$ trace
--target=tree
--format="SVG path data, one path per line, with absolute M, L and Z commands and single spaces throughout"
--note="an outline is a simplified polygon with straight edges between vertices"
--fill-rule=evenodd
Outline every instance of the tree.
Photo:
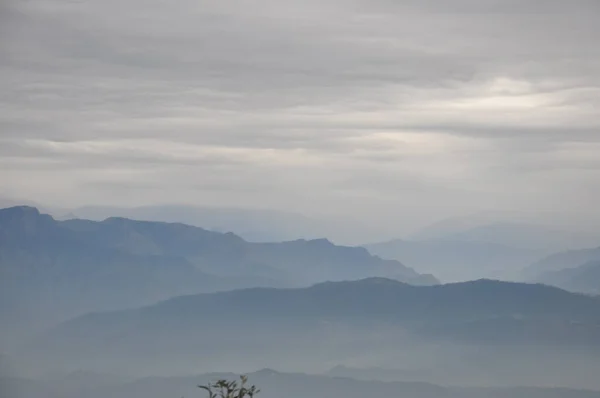
M 230 381 L 222 379 L 206 385 L 199 385 L 198 387 L 207 391 L 208 395 L 208 398 L 243 398 L 245 397 L 252 398 L 260 391 L 253 385 L 247 387 L 248 376 L 240 376 L 240 381 Z

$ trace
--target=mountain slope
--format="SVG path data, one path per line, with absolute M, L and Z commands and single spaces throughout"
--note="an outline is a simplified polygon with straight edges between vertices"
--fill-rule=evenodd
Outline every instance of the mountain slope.
M 209 275 L 199 270 L 184 257 L 147 254 L 133 254 L 123 250 L 106 246 L 70 229 L 64 227 L 49 216 L 41 214 L 34 208 L 17 207 L 0 210 L 0 288 L 3 298 L 0 308 L 0 316 L 5 326 L 1 329 L 5 332 L 8 327 L 34 329 L 89 311 L 117 309 L 140 306 L 176 295 L 233 288 L 247 286 L 246 282 Z
M 159 355 L 171 366 L 189 367 L 199 358 L 216 366 L 231 366 L 232 360 L 237 366 L 275 363 L 281 364 L 287 360 L 299 363 L 325 363 L 349 355 L 411 355 L 419 356 L 428 350 L 419 347 L 433 342 L 489 346 L 538 348 L 542 352 L 553 352 L 560 347 L 572 349 L 587 347 L 586 352 L 597 352 L 600 348 L 600 303 L 597 299 L 542 285 L 532 285 L 485 281 L 435 286 L 413 286 L 382 278 L 373 278 L 354 282 L 330 282 L 299 289 L 272 289 L 258 288 L 174 298 L 151 306 L 133 310 L 85 315 L 63 324 L 27 349 L 37 363 L 43 363 L 43 357 L 54 358 L 59 354 L 65 360 L 100 368 L 110 363 L 134 364 L 154 373 L 162 371 L 159 364 L 150 364 L 147 355 Z
M 594 248 L 567 251 L 555 253 L 544 258 L 528 266 L 524 271 L 524 276 L 532 280 L 534 280 L 541 275 L 548 272 L 559 271 L 565 269 L 574 268 L 586 263 L 593 261 L 600 260 L 600 247 Z
M 140 221 L 135 221 L 122 218 L 111 218 L 101 222 L 82 220 L 64 221 L 62 225 L 88 240 L 136 254 L 182 256 L 206 272 L 227 276 L 238 275 L 250 275 L 283 280 L 288 284 L 310 284 L 325 280 L 338 280 L 363 278 L 369 276 L 390 276 L 410 283 L 421 284 L 434 284 L 438 281 L 431 276 L 419 274 L 397 261 L 387 261 L 371 255 L 364 248 L 337 246 L 325 239 L 304 240 L 276 243 L 250 243 L 231 233 L 222 234 L 183 224 Z
M 433 277 L 419 274 L 396 261 L 386 261 L 370 255 L 365 249 L 336 246 L 325 240 L 287 242 L 276 244 L 250 243 L 231 233 L 223 234 L 181 224 L 136 221 L 120 218 L 111 218 L 101 222 L 74 220 L 59 222 L 31 207 L 15 207 L 0 210 L 0 294 L 3 299 L 0 309 L 0 320 L 4 322 L 3 333 L 10 326 L 16 330 L 26 328 L 32 330 L 85 312 L 136 307 L 179 295 L 232 289 L 253 286 L 277 286 L 304 285 L 328 279 L 352 279 L 375 275 L 391 276 L 412 283 L 438 283 Z
M 306 397 L 321 398 L 342 397 L 353 398 L 376 397 L 433 398 L 600 398 L 600 392 L 560 388 L 472 388 L 444 387 L 428 383 L 410 382 L 389 382 L 358 380 L 347 378 L 295 373 L 283 373 L 266 369 L 248 374 L 250 383 L 257 385 L 261 391 L 258 397 L 269 398 L 302 398 Z M 196 397 L 200 392 L 197 385 L 208 383 L 221 378 L 232 380 L 239 376 L 232 373 L 211 373 L 194 376 L 168 377 L 150 377 L 129 382 L 114 383 L 109 385 L 74 386 L 62 380 L 54 380 L 42 382 L 21 379 L 11 380 L 14 389 L 18 394 L 14 398 L 45 398 L 49 397 L 76 398 L 83 396 L 90 398 L 161 398 L 170 396 L 181 397 Z
M 572 291 L 594 294 L 600 294 L 600 260 L 592 260 L 578 267 L 564 269 L 557 271 L 546 272 L 537 277 L 537 280 L 543 283 L 560 287 Z
M 301 214 L 270 209 L 223 207 L 175 204 L 168 205 L 154 205 L 131 208 L 113 207 L 85 207 L 70 210 L 71 218 L 89 219 L 99 221 L 115 216 L 131 219 L 160 222 L 183 223 L 222 232 L 233 231 L 238 235 L 251 242 L 276 242 L 301 238 L 309 240 L 324 236 L 334 238 L 336 242 L 344 242 L 352 245 L 363 240 L 365 236 L 373 236 L 381 231 L 372 225 L 368 225 L 346 217 L 337 217 L 333 216 L 313 218 Z
M 481 222 L 458 222 L 452 227 L 445 225 L 432 226 L 412 236 L 413 240 L 440 240 L 463 241 L 475 241 L 493 243 L 511 247 L 544 251 L 548 253 L 559 250 L 564 250 L 570 248 L 584 248 L 593 244 L 597 239 L 595 233 L 570 232 L 566 228 L 532 222 L 514 221 L 507 220 L 505 221 L 481 220 Z
M 536 250 L 517 248 L 500 244 L 476 241 L 442 240 L 426 240 L 418 241 L 394 240 L 386 242 L 371 244 L 365 246 L 370 252 L 384 258 L 401 259 L 406 263 L 420 272 L 433 274 L 445 281 L 454 281 L 475 279 L 485 277 L 509 278 L 514 276 L 526 265 L 539 258 L 542 253 Z

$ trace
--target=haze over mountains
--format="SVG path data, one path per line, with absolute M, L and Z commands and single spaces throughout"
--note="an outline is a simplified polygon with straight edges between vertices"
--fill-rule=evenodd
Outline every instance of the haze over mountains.
M 514 279 L 518 280 L 523 268 L 547 253 L 539 249 L 513 247 L 494 242 L 471 240 L 461 240 L 456 238 L 448 237 L 448 238 L 424 240 L 396 240 L 380 243 L 370 244 L 365 246 L 370 252 L 384 258 L 401 259 L 422 272 L 428 272 L 434 274 L 442 280 L 448 282 L 482 278 Z
M 177 295 L 256 286 L 277 286 L 282 287 L 305 286 L 325 280 L 349 280 L 375 276 L 389 277 L 415 284 L 435 284 L 438 280 L 428 274 L 436 274 L 446 281 L 491 278 L 540 281 L 575 291 L 596 293 L 598 285 L 593 262 L 597 256 L 597 249 L 585 249 L 556 254 L 534 262 L 543 255 L 541 249 L 514 247 L 482 240 L 467 240 L 464 233 L 423 241 L 395 241 L 365 246 L 373 253 L 383 258 L 373 257 L 363 248 L 337 246 L 325 239 L 291 241 L 276 243 L 250 243 L 232 233 L 220 233 L 182 224 L 138 221 L 115 217 L 100 221 L 76 219 L 57 221 L 31 207 L 16 207 L 0 210 L 0 227 L 4 237 L 1 242 L 4 294 L 21 298 L 18 307 L 2 309 L 3 315 L 17 324 L 36 318 L 37 328 L 88 311 L 118 309 L 146 304 Z M 574 275 L 578 266 L 583 276 Z M 28 317 L 26 309 L 35 309 Z M 421 274 L 411 270 L 414 266 Z
M 373 254 L 386 259 L 396 259 L 421 273 L 433 274 L 442 282 L 451 282 L 485 278 L 516 280 L 530 280 L 522 271 L 536 261 L 562 250 L 582 249 L 593 246 L 600 241 L 600 233 L 568 214 L 501 212 L 480 212 L 465 216 L 449 218 L 418 229 L 400 240 L 393 228 L 376 228 L 368 223 L 360 223 L 348 217 L 335 217 L 330 215 L 318 217 L 309 217 L 296 213 L 260 209 L 192 206 L 188 205 L 157 205 L 136 207 L 87 206 L 71 209 L 55 209 L 51 211 L 60 219 L 80 218 L 100 221 L 117 216 L 139 220 L 183 223 L 223 232 L 233 231 L 247 241 L 258 242 L 296 240 L 300 238 L 311 240 L 334 236 L 333 241 L 364 246 Z M 393 240 L 383 240 L 377 243 L 363 244 L 379 237 L 384 237 L 394 236 Z M 399 219 L 398 226 L 401 231 L 403 220 Z
M 182 223 L 224 233 L 232 232 L 250 242 L 271 242 L 302 239 L 310 240 L 325 237 L 342 244 L 357 245 L 364 242 L 367 237 L 383 238 L 393 234 L 393 227 L 388 231 L 379 227 L 359 221 L 347 216 L 323 215 L 309 216 L 295 212 L 256 207 L 210 206 L 183 204 L 165 204 L 130 207 L 91 205 L 68 208 L 46 205 L 33 201 L 14 199 L 0 196 L 0 208 L 5 208 L 26 205 L 37 208 L 59 220 L 80 219 L 87 219 L 95 221 L 102 221 L 108 218 L 118 217 L 138 220 L 174 223 Z
M 600 398 L 600 45 L 600 0 L 270 0 L 252 1 L 194 0 L 0 0 L 0 398 L 121 398 L 206 397 L 196 385 L 246 374 L 262 391 L 256 398 Z
M 586 263 L 600 260 L 600 247 L 593 248 L 588 248 L 577 250 L 573 250 L 554 253 L 539 260 L 532 264 L 524 270 L 525 273 L 531 276 L 542 274 L 546 272 L 561 271 L 559 270 L 575 268 Z
M 600 247 L 586 249 L 565 251 L 553 254 L 543 258 L 527 267 L 523 271 L 523 275 L 527 280 L 540 282 L 560 287 L 569 290 L 592 294 L 600 294 Z
M 30 398 L 81 394 L 81 384 L 47 375 L 48 369 L 65 374 L 91 370 L 86 397 L 147 394 L 151 397 L 184 380 L 181 375 L 207 373 L 221 369 L 243 373 L 262 368 L 275 368 L 291 372 L 324 373 L 326 377 L 276 374 L 262 383 L 289 387 L 298 392 L 315 377 L 315 395 L 344 392 L 343 384 L 385 392 L 392 384 L 329 379 L 332 375 L 410 383 L 393 385 L 409 396 L 432 398 L 440 396 L 506 397 L 531 396 L 596 396 L 594 392 L 552 389 L 557 386 L 575 389 L 600 389 L 592 374 L 600 372 L 600 298 L 572 292 L 595 293 L 595 264 L 581 266 L 588 273 L 571 284 L 565 282 L 570 265 L 596 257 L 594 248 L 543 257 L 542 250 L 464 238 L 397 241 L 360 247 L 338 246 L 325 239 L 251 243 L 230 232 L 223 233 L 183 224 L 110 217 L 102 221 L 79 219 L 56 220 L 32 207 L 20 206 L 0 210 L 0 265 L 3 300 L 1 308 L 3 352 L 22 377 L 5 380 Z M 473 276 L 524 275 L 533 269 L 541 272 L 531 279 L 566 288 L 574 292 L 537 284 L 480 280 L 440 285 L 434 276 L 413 270 L 412 263 L 422 272 L 433 270 L 447 278 L 469 279 Z M 131 379 L 159 374 L 168 378 L 131 382 L 104 380 L 100 374 L 115 372 Z M 525 390 L 489 388 L 519 385 L 539 387 Z M 565 277 L 544 280 L 546 269 Z M 469 388 L 440 387 L 449 385 L 473 386 Z M 391 258 L 408 258 L 406 263 Z
M 577 267 L 558 271 L 548 272 L 543 274 L 536 279 L 539 281 L 551 285 L 558 286 L 568 290 L 581 292 L 590 294 L 599 295 L 600 293 L 600 260 L 595 260 L 583 264 Z
M 325 230 L 327 224 L 300 214 L 262 209 L 250 209 L 218 207 L 207 207 L 183 205 L 164 205 L 162 206 L 149 206 L 129 208 L 91 206 L 82 207 L 68 210 L 55 211 L 56 215 L 62 218 L 79 218 L 100 221 L 113 217 L 120 217 L 139 220 L 165 222 L 177 222 L 202 227 L 221 232 L 233 232 L 247 240 L 255 242 L 262 242 L 292 240 L 300 238 L 313 238 L 331 235 Z M 353 226 L 349 220 L 340 219 L 336 222 L 348 224 L 350 231 L 359 229 L 360 225 L 356 222 Z M 317 235 L 319 230 L 321 234 Z
M 515 280 L 531 280 L 532 273 L 522 273 L 522 269 L 547 256 L 563 250 L 583 249 L 595 246 L 600 240 L 600 236 L 591 229 L 586 232 L 578 230 L 567 215 L 527 214 L 504 212 L 475 213 L 470 216 L 450 218 L 404 235 L 394 235 L 393 231 L 375 230 L 370 226 L 347 219 L 328 216 L 320 218 L 308 217 L 301 214 L 271 210 L 244 208 L 212 207 L 184 205 L 140 206 L 139 207 L 87 206 L 70 209 L 48 209 L 57 220 L 89 219 L 100 222 L 110 218 L 126 218 L 138 220 L 188 224 L 217 232 L 232 232 L 250 242 L 276 242 L 302 239 L 313 240 L 334 236 L 333 242 L 349 242 L 366 247 L 372 253 L 386 259 L 394 259 L 403 263 L 420 273 L 436 275 L 443 282 L 462 281 L 481 278 L 493 278 Z M 395 238 L 374 243 L 378 236 Z M 5 203 L 17 203 L 6 198 Z
M 2 317 L 16 328 L 20 323 L 34 329 L 89 311 L 117 309 L 141 305 L 177 295 L 255 286 L 303 286 L 323 280 L 353 279 L 370 276 L 387 276 L 418 284 L 438 283 L 434 277 L 421 275 L 398 262 L 371 256 L 365 249 L 337 246 L 324 239 L 308 241 L 302 240 L 278 243 L 249 243 L 231 233 L 224 234 L 186 225 L 136 221 L 120 218 L 111 218 L 101 222 L 82 220 L 57 221 L 32 207 L 16 207 L 0 210 L 0 266 L 3 295 L 11 300 L 4 300 Z
M 83 368 L 101 372 L 114 371 L 134 377 L 146 374 L 180 374 L 185 371 L 206 372 L 208 366 L 242 371 L 254 367 L 273 367 L 308 372 L 323 371 L 336 364 L 388 365 L 434 382 L 449 382 L 444 376 L 451 369 L 453 382 L 465 385 L 479 385 L 477 381 L 495 380 L 496 385 L 520 385 L 526 369 L 528 385 L 600 388 L 599 384 L 588 375 L 600 372 L 600 299 L 567 292 L 553 287 L 482 280 L 458 284 L 418 287 L 387 279 L 373 278 L 354 282 L 330 282 L 300 289 L 278 289 L 258 288 L 180 297 L 138 309 L 85 315 L 59 325 L 15 353 L 39 372 L 59 355 L 64 360 L 53 365 L 54 369 L 68 372 Z M 571 366 L 573 360 L 585 366 L 585 371 Z
M 251 380 L 262 387 L 259 395 L 267 398 L 303 398 L 307 397 L 318 398 L 344 397 L 349 398 L 360 398 L 377 396 L 384 397 L 425 398 L 599 398 L 600 392 L 560 388 L 476 388 L 444 387 L 424 382 L 384 382 L 372 380 L 358 380 L 340 377 L 328 377 L 323 375 L 277 372 L 266 368 L 248 375 Z M 200 390 L 195 386 L 221 378 L 234 379 L 238 376 L 232 373 L 211 373 L 192 376 L 166 377 L 151 377 L 130 381 L 120 381 L 118 377 L 108 380 L 102 375 L 76 373 L 63 378 L 57 378 L 39 383 L 23 379 L 16 379 L 7 381 L 14 392 L 13 398 L 106 398 L 162 398 L 166 396 L 189 397 L 199 396 Z
M 563 250 L 580 250 L 584 253 L 586 248 L 593 246 L 600 240 L 593 232 L 584 233 L 559 222 L 555 225 L 546 225 L 536 216 L 520 215 L 523 220 L 518 220 L 518 214 L 484 214 L 448 219 L 433 224 L 405 238 L 373 243 L 364 246 L 372 253 L 387 258 L 398 259 L 422 272 L 433 273 L 445 282 L 460 281 L 482 278 L 492 278 L 514 280 L 528 280 L 535 272 L 529 271 L 536 267 L 534 263 Z M 557 269 L 568 268 L 558 265 Z

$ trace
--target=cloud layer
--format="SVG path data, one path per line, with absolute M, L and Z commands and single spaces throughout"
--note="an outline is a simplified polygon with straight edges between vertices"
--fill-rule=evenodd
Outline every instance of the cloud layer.
M 419 1 L 355 0 L 337 1 L 192 1 L 136 0 L 122 1 L 10 0 L 0 5 L 0 175 L 3 195 L 36 199 L 63 206 L 97 203 L 128 205 L 176 202 L 276 208 L 314 214 L 330 212 L 378 222 L 404 220 L 411 225 L 472 210 L 536 210 L 593 212 L 600 197 L 600 74 L 600 4 L 596 1 L 505 1 L 483 0 Z

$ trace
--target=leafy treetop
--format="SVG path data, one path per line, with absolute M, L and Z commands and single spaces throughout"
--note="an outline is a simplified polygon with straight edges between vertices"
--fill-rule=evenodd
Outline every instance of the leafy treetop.
M 252 398 L 260 391 L 253 385 L 247 387 L 248 376 L 240 376 L 240 381 L 230 381 L 223 379 L 216 381 L 216 382 L 198 386 L 200 388 L 207 391 L 208 395 L 208 398 Z

